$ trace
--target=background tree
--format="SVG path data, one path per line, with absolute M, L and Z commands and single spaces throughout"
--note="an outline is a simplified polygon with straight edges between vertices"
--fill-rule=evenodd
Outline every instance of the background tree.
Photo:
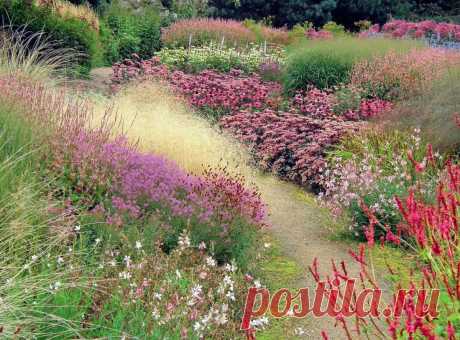
M 285 0 L 280 3 L 279 14 L 275 19 L 275 23 L 280 26 L 285 25 L 291 27 L 298 23 L 302 23 L 306 21 L 313 22 L 317 26 L 321 26 L 327 22 L 333 20 L 332 12 L 334 11 L 337 5 L 337 0 Z

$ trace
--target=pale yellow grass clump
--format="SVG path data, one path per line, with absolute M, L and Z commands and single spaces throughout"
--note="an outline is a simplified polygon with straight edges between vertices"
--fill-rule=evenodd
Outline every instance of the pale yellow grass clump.
M 94 30 L 99 31 L 99 20 L 97 14 L 86 4 L 80 5 L 76 5 L 64 0 L 37 0 L 37 4 L 40 6 L 50 6 L 63 18 L 75 18 L 87 22 Z
M 140 146 L 143 150 L 150 151 L 160 154 L 174 161 L 182 168 L 190 173 L 199 174 L 208 168 L 226 167 L 229 172 L 235 174 L 242 174 L 251 179 L 254 170 L 250 165 L 250 157 L 244 147 L 212 126 L 205 119 L 193 114 L 191 108 L 183 101 L 176 97 L 160 84 L 150 81 L 130 86 L 114 97 L 112 102 L 118 113 L 118 117 L 123 120 L 126 134 L 134 140 L 138 140 Z M 104 106 L 108 103 L 99 103 L 97 110 L 100 116 L 104 111 Z

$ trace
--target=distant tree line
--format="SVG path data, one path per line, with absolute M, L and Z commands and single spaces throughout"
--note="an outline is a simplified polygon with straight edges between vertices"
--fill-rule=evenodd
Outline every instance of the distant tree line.
M 376 23 L 385 23 L 390 17 L 417 20 L 427 18 L 453 20 L 459 19 L 460 13 L 460 0 L 340 0 L 209 0 L 209 11 L 212 16 L 237 19 L 253 18 L 257 20 L 270 19 L 274 25 L 291 27 L 298 23 L 309 21 L 319 26 L 331 20 L 343 25 L 350 29 L 354 29 L 354 23 L 360 20 L 369 20 Z
M 213 17 L 218 17 L 242 20 L 246 19 L 265 20 L 279 27 L 284 26 L 291 27 L 298 23 L 302 23 L 306 21 L 312 22 L 315 26 L 321 26 L 329 21 L 334 21 L 350 29 L 355 29 L 354 23 L 361 20 L 369 20 L 374 23 L 384 23 L 390 18 L 400 18 L 412 20 L 433 19 L 460 22 L 460 0 L 208 0 L 208 14 Z M 190 6 L 206 3 L 206 0 L 156 0 L 166 8 L 172 10 L 180 4 Z M 74 3 L 79 4 L 87 2 L 96 7 L 112 0 L 69 0 Z

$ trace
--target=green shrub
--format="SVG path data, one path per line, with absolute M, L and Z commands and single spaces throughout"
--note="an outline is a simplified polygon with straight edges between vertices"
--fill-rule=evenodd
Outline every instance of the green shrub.
M 328 31 L 332 33 L 334 37 L 342 37 L 346 35 L 345 28 L 343 25 L 340 25 L 334 22 L 335 21 L 329 21 L 331 22 L 327 22 L 322 28 L 324 30 Z
M 361 60 L 368 59 L 375 55 L 383 54 L 391 49 L 400 52 L 407 51 L 416 46 L 420 45 L 419 43 L 412 41 L 385 39 L 370 39 L 342 38 L 340 39 L 316 41 L 306 41 L 294 45 L 289 49 L 285 80 L 284 85 L 287 92 L 304 89 L 312 85 L 317 87 L 323 89 L 349 82 L 350 78 L 350 74 L 355 63 Z
M 145 9 L 139 14 L 135 14 L 129 10 L 121 7 L 114 3 L 106 10 L 102 26 L 102 33 L 105 38 L 103 39 L 106 46 L 106 60 L 111 63 L 130 57 L 134 53 L 138 54 L 141 58 L 146 59 L 151 57 L 161 46 L 160 34 L 161 22 L 157 12 L 152 9 Z
M 103 61 L 102 59 L 103 53 L 101 53 L 102 47 L 100 42 L 98 33 L 90 27 L 88 23 L 75 19 L 70 18 L 64 19 L 54 14 L 49 8 L 32 5 L 28 5 L 23 1 L 15 0 L 11 1 L 7 0 L 0 0 L 0 17 L 4 23 L 10 23 L 13 27 L 26 26 L 27 31 L 31 33 L 43 32 L 58 43 L 60 47 L 71 48 L 77 52 L 78 58 L 79 69 L 77 70 L 79 74 L 87 74 L 92 67 L 100 65 Z
M 335 93 L 336 102 L 333 107 L 333 112 L 338 115 L 342 115 L 349 111 L 355 111 L 359 110 L 362 99 L 361 91 L 349 86 L 343 86 L 338 89 Z

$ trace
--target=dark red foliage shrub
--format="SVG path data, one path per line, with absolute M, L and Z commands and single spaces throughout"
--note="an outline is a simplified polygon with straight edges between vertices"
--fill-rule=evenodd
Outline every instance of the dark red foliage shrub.
M 267 109 L 259 112 L 240 111 L 232 115 L 221 118 L 220 125 L 231 132 L 241 141 L 251 145 L 256 156 L 263 168 L 273 171 L 281 176 L 301 184 L 311 184 L 316 182 L 325 162 L 324 157 L 325 152 L 329 147 L 338 142 L 345 133 L 356 130 L 360 127 L 361 123 L 346 121 L 338 117 L 324 119 L 300 115 L 290 112 L 277 112 L 271 109 Z

